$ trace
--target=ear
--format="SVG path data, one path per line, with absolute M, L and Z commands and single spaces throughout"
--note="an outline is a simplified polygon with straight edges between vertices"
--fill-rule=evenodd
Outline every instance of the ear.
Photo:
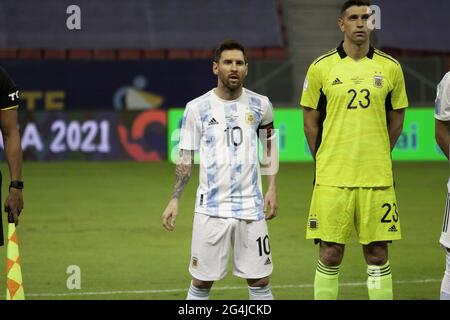
M 343 32 L 345 31 L 344 26 L 344 21 L 342 17 L 340 17 L 337 22 L 338 25 L 341 31 Z
M 248 63 L 246 63 L 246 67 L 245 76 L 249 75 L 248 74 Z
M 214 61 L 213 60 L 213 64 L 212 68 L 214 75 L 218 75 L 219 72 L 218 67 L 218 63 Z

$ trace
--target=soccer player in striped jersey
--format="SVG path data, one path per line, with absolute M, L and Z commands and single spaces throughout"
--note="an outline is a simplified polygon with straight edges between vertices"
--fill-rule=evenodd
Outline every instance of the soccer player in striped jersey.
M 4 69 L 0 66 L 0 127 L 3 137 L 5 157 L 9 168 L 10 177 L 9 191 L 4 206 L 6 211 L 11 213 L 14 223 L 17 225 L 19 221 L 19 216 L 23 208 L 23 201 L 22 190 L 23 186 L 22 175 L 22 150 L 20 140 L 20 136 L 17 124 L 18 120 L 19 92 L 15 84 Z M 3 238 L 2 219 L 0 219 L 0 245 L 4 244 Z M 0 176 L 0 186 L 1 184 L 1 174 Z
M 275 180 L 277 167 L 276 147 L 274 143 L 273 116 L 272 105 L 268 98 L 253 92 L 243 87 L 243 83 L 248 71 L 248 64 L 243 46 L 236 41 L 228 40 L 221 43 L 216 50 L 213 63 L 213 71 L 218 79 L 217 87 L 188 103 L 183 116 L 179 147 L 180 153 L 176 169 L 176 181 L 174 193 L 162 217 L 164 227 L 169 231 L 173 230 L 178 212 L 178 200 L 191 174 L 195 149 L 200 151 L 200 173 L 195 205 L 195 210 L 192 235 L 191 258 L 189 268 L 192 278 L 187 299 L 207 300 L 214 281 L 222 279 L 227 274 L 230 245 L 232 249 L 233 274 L 247 280 L 250 299 L 266 300 L 273 299 L 269 283 L 269 276 L 273 269 L 268 230 L 266 221 L 275 217 L 277 213 L 277 204 Z M 268 156 L 268 167 L 260 168 L 258 153 L 258 136 L 262 143 L 264 152 Z M 268 189 L 264 198 L 261 182 L 261 170 L 267 170 L 268 180 Z
M 447 72 L 437 87 L 437 96 L 435 102 L 435 137 L 438 144 L 447 158 L 449 158 L 450 136 L 450 72 Z M 449 225 L 450 215 L 450 177 L 447 184 L 448 195 L 445 208 L 443 225 L 440 239 L 440 243 L 446 250 L 446 268 L 441 285 L 441 292 L 440 296 L 441 300 L 450 300 L 450 229 Z
M 392 170 L 391 152 L 402 130 L 405 110 L 408 104 L 402 69 L 398 61 L 369 45 L 370 30 L 368 23 L 371 14 L 370 3 L 364 0 L 351 0 L 344 3 L 338 23 L 345 39 L 337 48 L 318 58 L 312 63 L 307 73 L 300 103 L 304 111 L 304 130 L 311 151 L 315 160 L 315 180 L 307 227 L 307 239 L 313 239 L 320 244 L 320 254 L 314 282 L 314 299 L 337 299 L 339 268 L 343 258 L 345 245 L 349 240 L 354 226 L 367 264 L 369 299 L 393 299 L 391 270 L 388 258 L 388 242 L 402 238 Z

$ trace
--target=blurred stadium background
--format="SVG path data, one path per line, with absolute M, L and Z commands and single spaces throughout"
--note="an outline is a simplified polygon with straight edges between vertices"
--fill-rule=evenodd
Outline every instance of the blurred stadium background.
M 307 67 L 315 58 L 339 44 L 343 37 L 336 24 L 342 0 L 230 0 L 226 1 L 178 0 L 100 0 L 90 1 L 42 0 L 1 0 L 0 5 L 0 62 L 21 89 L 20 129 L 24 154 L 25 207 L 19 229 L 21 258 L 25 292 L 28 299 L 184 299 L 190 279 L 188 272 L 191 226 L 197 170 L 183 196 L 176 231 L 168 234 L 161 227 L 160 216 L 171 194 L 174 181 L 173 157 L 177 149 L 177 130 L 184 105 L 217 84 L 211 70 L 212 50 L 222 39 L 232 38 L 241 41 L 247 48 L 250 66 L 246 87 L 269 97 L 274 105 L 281 160 L 278 182 L 279 217 L 270 223 L 271 243 L 275 269 L 272 278 L 273 293 L 277 299 L 312 299 L 314 271 L 319 250 L 303 237 L 312 189 L 313 168 L 303 133 L 301 111 L 298 104 Z M 443 0 L 420 1 L 379 0 L 371 2 L 381 8 L 381 26 L 372 39 L 375 46 L 399 60 L 402 64 L 410 103 L 403 133 L 393 154 L 398 196 L 404 239 L 392 245 L 390 258 L 394 277 L 396 299 L 438 299 L 440 282 L 444 267 L 444 254 L 438 244 L 448 177 L 448 165 L 435 143 L 433 109 L 436 85 L 450 68 L 450 32 L 446 24 L 450 3 Z M 367 299 L 365 267 L 360 246 L 354 240 L 346 250 L 341 276 L 341 299 Z M 245 283 L 229 274 L 226 279 L 215 284 L 211 299 L 247 299 Z M 81 268 L 81 289 L 68 290 L 66 270 L 72 264 Z M 74 17 L 65 10 L 75 3 L 81 10 L 81 30 L 68 30 L 67 25 Z M 4 161 L 1 168 L 6 181 L 8 172 Z M 0 281 L 0 292 L 5 292 L 5 281 Z M 0 268 L 4 268 L 5 259 L 0 259 Z M 5 250 L 2 246 L 0 253 L 5 258 Z

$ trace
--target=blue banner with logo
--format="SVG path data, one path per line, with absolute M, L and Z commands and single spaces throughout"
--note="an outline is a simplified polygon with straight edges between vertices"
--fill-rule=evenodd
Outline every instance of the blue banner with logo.
M 82 109 L 87 110 L 99 109 L 110 110 L 132 110 L 165 109 L 176 106 L 183 106 L 189 101 L 203 94 L 216 85 L 217 79 L 212 72 L 212 62 L 207 59 L 201 60 L 151 60 L 129 61 L 111 61 L 45 60 L 36 61 L 30 60 L 0 61 L 2 65 L 20 89 L 21 108 L 28 110 L 50 110 L 54 111 Z
M 24 160 L 38 161 L 59 160 L 123 160 L 146 161 L 158 161 L 166 159 L 167 149 L 166 137 L 167 125 L 167 112 L 162 110 L 148 110 L 143 112 L 128 111 L 118 112 L 84 111 L 62 112 L 48 112 L 40 111 L 19 113 L 19 128 Z M 3 140 L 0 136 L 0 146 L 3 150 Z M 4 152 L 0 152 L 0 159 L 4 159 Z

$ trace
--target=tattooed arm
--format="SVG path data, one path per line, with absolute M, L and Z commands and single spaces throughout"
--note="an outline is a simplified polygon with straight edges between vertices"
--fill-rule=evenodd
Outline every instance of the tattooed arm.
M 181 194 L 188 182 L 190 178 L 192 172 L 192 168 L 194 157 L 194 151 L 181 149 L 180 151 L 178 160 L 176 166 L 176 181 L 173 192 L 172 197 L 168 205 L 163 213 L 162 218 L 163 227 L 169 231 L 173 231 L 175 227 L 175 223 L 178 212 L 178 199 L 180 198 Z
M 181 149 L 179 153 L 179 158 L 177 162 L 176 169 L 176 181 L 174 189 L 172 196 L 172 199 L 179 199 L 183 190 L 187 184 L 190 178 L 192 171 L 192 167 L 194 156 L 194 151 L 189 150 L 185 150 Z

